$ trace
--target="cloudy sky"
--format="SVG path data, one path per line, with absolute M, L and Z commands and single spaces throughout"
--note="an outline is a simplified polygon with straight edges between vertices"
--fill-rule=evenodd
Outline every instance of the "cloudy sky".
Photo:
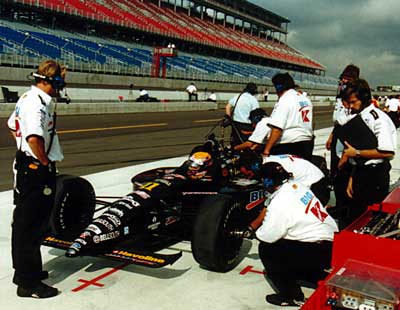
M 400 85 L 400 0 L 249 0 L 252 2 L 289 19 L 289 29 L 288 44 L 298 49 L 307 55 L 321 63 L 327 68 L 327 75 L 337 77 L 348 63 L 354 63 L 360 67 L 362 76 L 373 86 L 380 85 Z

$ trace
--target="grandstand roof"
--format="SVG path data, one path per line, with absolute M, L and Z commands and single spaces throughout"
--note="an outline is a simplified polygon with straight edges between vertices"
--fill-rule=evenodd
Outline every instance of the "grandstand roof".
M 244 20 L 270 28 L 275 31 L 287 34 L 287 30 L 281 27 L 283 23 L 290 23 L 290 20 L 283 17 L 261 7 L 251 3 L 245 0 L 191 0 L 195 3 L 203 5 L 207 5 L 206 6 L 240 18 Z

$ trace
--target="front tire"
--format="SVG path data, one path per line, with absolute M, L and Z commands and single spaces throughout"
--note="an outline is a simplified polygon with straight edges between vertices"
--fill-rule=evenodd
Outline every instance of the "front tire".
M 91 184 L 83 178 L 69 175 L 59 175 L 57 178 L 55 199 L 52 214 L 50 218 L 50 225 L 51 233 L 61 238 L 72 240 L 76 238 L 92 221 L 96 205 L 96 199 L 94 190 Z
M 221 272 L 226 272 L 234 268 L 240 261 L 239 255 L 243 243 L 243 239 L 230 235 L 229 232 L 246 227 L 245 218 L 243 208 L 239 202 L 234 202 L 229 195 L 221 195 L 210 196 L 204 199 L 200 206 L 193 225 L 192 252 L 195 260 L 204 268 L 212 271 Z

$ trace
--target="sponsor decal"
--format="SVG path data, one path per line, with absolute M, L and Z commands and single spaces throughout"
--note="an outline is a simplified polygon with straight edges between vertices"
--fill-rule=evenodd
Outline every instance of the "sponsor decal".
M 172 183 L 165 179 L 157 179 L 156 181 L 159 183 L 165 184 L 167 186 L 171 186 Z
M 80 238 L 84 238 L 92 236 L 90 235 L 92 234 L 88 231 L 86 230 L 80 234 L 79 237 Z
M 96 234 L 98 234 L 102 233 L 101 229 L 97 226 L 93 224 L 91 224 L 85 229 L 93 232 Z
M 83 245 L 87 245 L 87 243 L 84 239 L 80 238 L 78 238 L 74 241 L 77 242 L 78 242 Z
M 100 242 L 100 239 L 98 235 L 97 235 L 93 237 L 93 242 L 97 244 L 98 243 Z
M 265 190 L 256 190 L 258 191 L 253 191 L 249 193 L 249 202 L 246 206 L 246 210 L 250 210 L 266 200 Z
M 109 208 L 107 211 L 110 213 L 112 213 L 120 217 L 121 219 L 124 215 L 124 212 L 121 210 L 117 208 L 113 207 Z
M 129 203 L 131 202 L 127 202 L 120 200 L 115 203 L 118 207 L 124 207 L 128 209 L 129 210 L 133 209 L 133 206 Z
M 133 192 L 130 194 L 135 194 L 140 197 L 144 199 L 147 199 L 151 197 L 149 194 L 143 191 L 138 190 Z
M 162 178 L 165 179 L 169 180 L 176 179 L 180 179 L 184 180 L 188 179 L 183 175 L 179 174 L 169 174 L 167 175 L 166 175 Z
M 165 260 L 160 258 L 156 258 L 149 255 L 143 255 L 132 253 L 125 251 L 120 250 L 116 250 L 112 252 L 112 254 L 117 255 L 121 257 L 126 257 L 140 260 L 163 264 L 165 261 Z
M 140 203 L 135 200 L 134 199 L 132 196 L 128 195 L 129 196 L 122 197 L 124 198 L 117 202 L 124 201 L 125 201 L 134 207 L 139 207 L 141 206 Z
M 152 224 L 146 227 L 149 228 L 147 229 L 153 230 L 157 229 L 160 225 L 161 223 L 159 222 L 157 222 Z
M 129 234 L 129 227 L 127 226 L 123 228 L 123 234 L 125 235 Z
M 265 198 L 261 198 L 259 199 L 248 204 L 247 204 L 245 208 L 247 209 L 245 210 L 250 210 L 262 203 L 267 199 Z
M 119 231 L 115 231 L 113 232 L 112 232 L 104 234 L 98 236 L 100 241 L 101 242 L 112 239 L 114 239 L 120 236 L 120 232 Z
M 98 223 L 103 225 L 109 230 L 113 230 L 114 228 L 112 224 L 105 220 L 101 218 L 98 218 L 96 219 L 92 222 Z
M 107 219 L 113 223 L 115 227 L 119 227 L 121 224 L 121 220 L 117 216 L 110 214 L 102 214 L 107 217 Z
M 174 216 L 170 216 L 166 218 L 165 223 L 166 226 L 170 225 L 178 221 L 179 219 L 180 221 L 180 217 Z
M 72 242 L 58 239 L 53 237 L 47 237 L 45 240 L 49 242 L 51 242 L 61 244 L 68 245 L 68 246 L 72 244 Z
M 79 250 L 81 248 L 81 244 L 77 242 L 74 242 L 70 247 L 74 249 Z
M 215 195 L 219 193 L 217 192 L 182 192 L 183 197 L 185 195 Z

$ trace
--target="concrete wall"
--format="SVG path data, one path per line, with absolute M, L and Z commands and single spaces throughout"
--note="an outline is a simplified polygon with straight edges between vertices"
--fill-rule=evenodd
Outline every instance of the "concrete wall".
M 72 101 L 70 105 L 58 104 L 57 109 L 58 114 L 93 114 L 116 113 L 151 112 L 176 111 L 203 110 L 223 108 L 228 100 L 241 91 L 245 85 L 231 83 L 201 82 L 195 82 L 198 89 L 199 102 L 187 102 L 188 96 L 185 90 L 190 82 L 182 80 L 164 79 L 159 79 L 146 77 L 111 75 L 89 73 L 69 72 L 67 76 L 67 92 Z M 33 70 L 9 67 L 0 67 L 0 86 L 8 87 L 10 91 L 17 91 L 20 96 L 28 90 L 32 82 L 27 78 Z M 308 90 L 314 105 L 327 104 L 332 104 L 335 95 L 332 91 Z M 135 99 L 139 96 L 139 88 L 147 89 L 150 95 L 157 98 L 163 102 L 136 103 Z M 0 117 L 8 117 L 14 108 L 15 104 L 6 104 L 0 90 Z M 261 106 L 266 107 L 272 107 L 277 100 L 277 96 L 271 92 L 267 103 L 260 100 Z M 204 101 L 212 91 L 216 92 L 218 104 Z M 260 91 L 267 86 L 259 85 Z M 273 87 L 268 84 L 268 90 L 272 91 Z M 130 83 L 134 85 L 133 91 L 129 87 Z

